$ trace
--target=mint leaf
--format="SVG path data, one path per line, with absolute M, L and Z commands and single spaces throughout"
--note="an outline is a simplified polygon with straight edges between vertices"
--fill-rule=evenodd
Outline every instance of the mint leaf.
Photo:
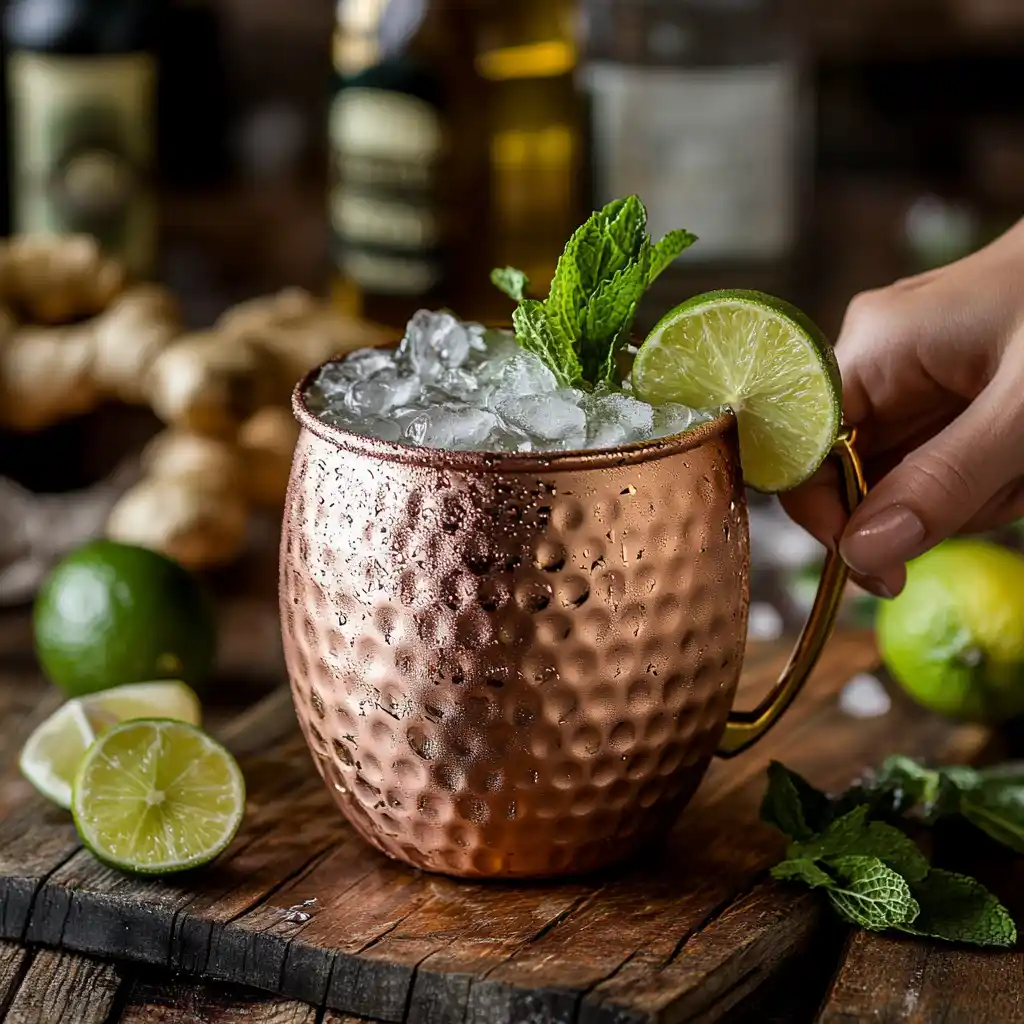
M 644 248 L 649 247 L 650 241 L 646 231 L 647 213 L 639 197 L 632 195 L 607 205 L 598 215 L 603 235 L 597 275 L 592 291 L 632 263 L 638 261 Z
M 787 859 L 774 866 L 770 872 L 772 877 L 781 881 L 802 881 L 812 888 L 821 887 L 831 887 L 835 884 L 833 877 L 816 865 L 813 860 L 805 859 Z
M 648 280 L 648 284 L 652 283 L 687 249 L 697 240 L 697 236 L 685 230 L 676 230 L 668 233 L 653 249 L 650 272 Z
M 876 858 L 911 882 L 925 878 L 929 870 L 929 863 L 915 843 L 899 829 L 883 822 L 868 820 L 869 807 L 861 806 L 833 822 L 824 833 L 806 841 L 793 843 L 787 852 L 789 858 L 816 861 L 845 856 L 864 856 Z
M 580 364 L 574 349 L 555 333 L 545 313 L 544 304 L 537 300 L 523 300 L 513 313 L 517 339 L 523 347 L 539 356 L 554 374 L 560 386 L 573 386 L 581 380 Z
M 896 925 L 903 931 L 916 935 L 983 946 L 1010 947 L 1016 943 L 1017 931 L 1013 920 L 1006 909 L 981 883 L 970 877 L 934 868 L 924 881 L 913 884 L 912 893 L 920 907 L 920 913 L 912 922 Z
M 632 302 L 639 302 L 647 285 L 646 279 L 634 286 L 632 265 L 642 263 L 649 241 L 646 231 L 646 211 L 636 195 L 612 202 L 592 215 L 572 236 L 559 260 L 546 304 L 546 310 L 554 325 L 553 331 L 572 344 L 590 370 L 585 376 L 592 383 L 599 383 L 601 368 L 613 362 L 608 347 L 631 327 L 635 310 Z M 597 310 L 588 316 L 588 307 L 596 300 Z M 607 322 L 601 317 L 607 311 L 610 318 Z M 628 271 L 628 278 L 625 282 L 620 276 Z M 617 301 L 621 289 L 622 303 Z M 619 316 L 610 315 L 618 309 Z
M 522 271 L 512 267 L 492 269 L 490 277 L 492 283 L 513 300 L 520 301 L 524 300 L 530 285 L 528 276 Z
M 761 804 L 760 813 L 761 819 L 774 826 L 793 839 L 800 840 L 809 839 L 825 829 L 831 821 L 832 809 L 828 797 L 808 783 L 799 775 L 777 761 L 771 761 L 768 770 L 768 788 Z
M 627 343 L 639 304 L 647 285 L 649 250 L 645 242 L 638 260 L 631 262 L 620 270 L 609 280 L 600 286 L 589 301 L 584 314 L 584 329 L 580 355 L 585 378 L 596 383 L 612 384 L 616 376 L 615 358 L 619 350 Z
M 917 917 L 920 909 L 912 895 L 907 881 L 876 857 L 864 856 L 848 856 L 835 859 L 832 864 L 838 877 L 833 887 L 828 890 L 829 899 L 841 916 L 852 923 L 873 931 L 882 931 L 895 926 L 912 923 Z
M 552 332 L 559 336 L 562 343 L 568 344 L 578 351 L 582 330 L 582 318 L 589 296 L 597 288 L 603 239 L 603 228 L 599 212 L 592 215 L 572 236 L 558 262 L 545 305 L 546 312 L 551 321 Z
M 958 810 L 961 815 L 996 841 L 1019 853 L 1024 853 L 1024 792 L 1016 786 L 1010 788 L 988 789 L 981 787 L 960 793 Z

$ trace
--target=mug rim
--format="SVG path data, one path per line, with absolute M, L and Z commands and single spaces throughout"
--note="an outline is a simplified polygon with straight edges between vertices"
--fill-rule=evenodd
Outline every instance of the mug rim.
M 675 435 L 604 449 L 581 449 L 547 452 L 488 452 L 444 449 L 393 442 L 349 431 L 324 421 L 308 409 L 304 393 L 314 378 L 325 366 L 345 359 L 350 353 L 343 353 L 326 360 L 307 372 L 295 386 L 292 393 L 292 411 L 301 427 L 336 448 L 353 454 L 371 457 L 382 462 L 404 464 L 434 469 L 480 473 L 575 471 L 586 469 L 604 469 L 640 464 L 692 451 L 737 430 L 737 422 L 734 412 L 728 410 L 713 419 Z

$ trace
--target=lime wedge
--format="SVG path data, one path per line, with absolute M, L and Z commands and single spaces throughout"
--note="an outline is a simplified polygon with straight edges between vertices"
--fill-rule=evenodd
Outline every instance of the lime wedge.
M 638 352 L 631 377 L 636 395 L 654 405 L 675 402 L 706 412 L 726 406 L 737 415 L 743 471 L 746 483 L 757 490 L 772 493 L 794 488 L 812 475 L 833 447 L 841 424 L 842 388 L 839 370 L 832 349 L 818 328 L 801 312 L 782 300 L 754 291 L 716 291 L 697 296 L 675 308 L 660 321 Z
M 72 781 L 82 758 L 97 736 L 119 722 L 135 718 L 168 718 L 199 725 L 201 720 L 201 706 L 196 694 L 183 683 L 174 680 L 124 685 L 85 697 L 67 701 L 33 731 L 21 751 L 19 765 L 22 774 L 45 796 L 63 808 L 70 808 Z
M 233 755 L 193 725 L 167 720 L 149 719 L 125 722 L 112 728 L 97 740 L 84 757 L 73 784 L 72 810 L 81 841 L 100 860 L 117 869 L 146 874 L 165 874 L 191 869 L 210 862 L 228 846 L 241 823 L 245 802 L 244 779 Z

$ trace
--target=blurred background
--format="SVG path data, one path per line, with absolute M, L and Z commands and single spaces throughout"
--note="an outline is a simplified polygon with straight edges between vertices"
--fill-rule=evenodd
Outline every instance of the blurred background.
M 176 307 L 177 330 L 203 331 L 239 302 L 294 286 L 307 290 L 356 339 L 363 320 L 394 329 L 418 307 L 448 305 L 467 319 L 507 318 L 508 305 L 486 280 L 491 266 L 522 266 L 536 282 L 548 279 L 564 240 L 589 210 L 615 196 L 638 191 L 650 209 L 653 234 L 684 225 L 701 237 L 651 294 L 640 328 L 688 294 L 720 286 L 755 287 L 782 295 L 804 308 L 833 336 L 853 293 L 966 255 L 1019 218 L 1024 203 L 1024 110 L 1020 98 L 1024 21 L 1022 0 L 354 0 L 9 0 L 3 18 L 0 226 L 4 232 L 91 233 L 139 279 L 161 282 Z M 105 528 L 111 509 L 140 478 L 134 455 L 166 426 L 183 427 L 164 404 L 101 388 L 86 402 L 73 388 L 44 415 L 4 416 L 55 364 L 38 355 L 34 375 L 0 356 L 0 581 L 0 603 L 23 603 L 56 553 Z M 770 637 L 800 616 L 819 553 L 767 503 L 754 511 L 759 596 L 753 627 Z M 256 575 L 273 589 L 274 484 L 260 514 L 225 524 L 212 499 L 203 508 L 206 546 L 163 540 L 166 550 L 246 590 L 248 554 L 269 551 Z M 210 434 L 223 446 L 246 446 L 287 463 L 288 428 L 251 428 L 249 409 Z M 31 324 L 40 331 L 68 331 L 82 309 Z

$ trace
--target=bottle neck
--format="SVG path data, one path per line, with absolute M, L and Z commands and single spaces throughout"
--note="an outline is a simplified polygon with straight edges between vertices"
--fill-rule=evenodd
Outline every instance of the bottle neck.
M 58 55 L 77 56 L 117 55 L 144 52 L 153 49 L 158 31 L 160 4 L 155 0 L 10 0 L 4 15 L 4 34 L 9 49 Z

